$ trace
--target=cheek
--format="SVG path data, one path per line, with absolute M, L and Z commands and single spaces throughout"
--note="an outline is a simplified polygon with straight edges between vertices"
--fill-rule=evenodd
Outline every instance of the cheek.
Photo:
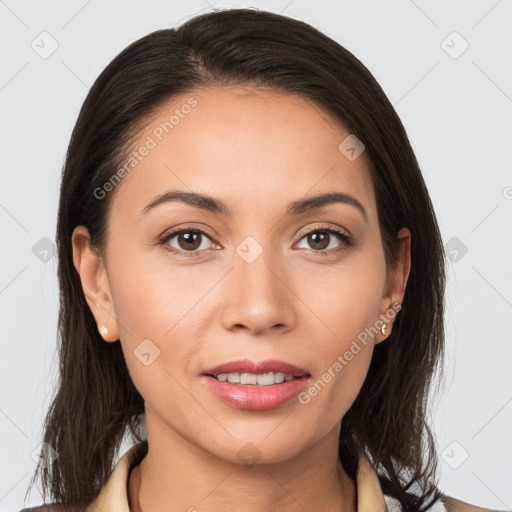
M 370 251 L 354 253 L 338 264 L 330 266 L 326 265 L 320 265 L 316 267 L 303 268 L 300 275 L 307 276 L 296 280 L 294 288 L 304 305 L 306 314 L 319 324 L 320 335 L 324 340 L 330 339 L 334 342 L 327 344 L 342 350 L 345 344 L 373 325 L 378 320 L 385 280 L 385 270 L 383 259 L 373 257 Z
M 307 315 L 312 319 L 305 324 L 318 324 L 316 331 L 318 365 L 312 382 L 299 399 L 310 410 L 324 411 L 319 415 L 328 426 L 339 420 L 350 407 L 360 391 L 367 374 L 373 352 L 375 330 L 371 329 L 379 318 L 379 314 L 385 277 L 385 268 L 378 258 L 360 256 L 348 259 L 335 269 L 332 267 L 327 271 L 319 269 L 316 273 L 309 271 L 307 281 L 302 280 L 299 295 L 310 310 Z
M 305 405 L 304 414 L 319 418 L 319 429 L 325 428 L 329 429 L 343 417 L 359 394 L 367 374 L 373 352 L 373 341 L 370 335 L 352 337 L 347 333 L 357 331 L 354 325 L 345 326 L 345 333 L 340 334 L 334 343 L 324 342 L 321 351 L 320 363 L 311 379 L 310 383 L 298 397 L 300 404 Z
M 180 389 L 173 376 L 182 383 L 189 370 L 189 362 L 193 353 L 197 348 L 197 341 L 204 337 L 200 331 L 205 313 L 204 309 L 207 299 L 206 295 L 215 285 L 219 278 L 205 267 L 199 270 L 199 266 L 171 266 L 162 255 L 157 258 L 132 251 L 130 256 L 117 254 L 112 250 L 112 261 L 118 262 L 109 274 L 109 281 L 114 299 L 114 308 L 119 330 L 122 347 L 127 366 L 133 381 L 142 396 L 150 402 L 162 389 Z M 169 401 L 168 406 L 173 407 Z
M 131 339 L 135 342 L 147 337 L 161 340 L 171 338 L 183 319 L 192 315 L 205 294 L 218 280 L 206 266 L 177 265 L 167 260 L 165 250 L 161 248 L 153 248 L 144 253 L 138 246 L 121 253 L 113 244 L 111 259 L 116 262 L 109 274 L 109 281 L 114 299 L 114 306 L 116 318 L 120 324 L 121 333 L 127 339 Z

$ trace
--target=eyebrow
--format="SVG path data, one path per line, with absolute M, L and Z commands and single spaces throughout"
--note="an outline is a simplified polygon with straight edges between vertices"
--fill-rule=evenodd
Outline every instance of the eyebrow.
M 220 200 L 213 197 L 198 193 L 179 191 L 167 191 L 153 199 L 148 205 L 144 207 L 141 213 L 145 214 L 159 205 L 168 202 L 179 201 L 194 207 L 217 214 L 221 214 L 227 216 L 232 216 L 233 212 L 227 205 Z M 298 215 L 311 210 L 318 209 L 332 203 L 341 203 L 350 205 L 356 208 L 362 215 L 367 223 L 368 215 L 364 207 L 359 200 L 348 194 L 340 192 L 329 192 L 304 199 L 296 200 L 288 205 L 286 215 Z

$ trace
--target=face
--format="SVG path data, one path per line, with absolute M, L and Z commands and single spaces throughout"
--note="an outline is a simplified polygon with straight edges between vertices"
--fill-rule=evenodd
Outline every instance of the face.
M 108 327 L 107 341 L 120 342 L 132 380 L 145 401 L 148 431 L 172 433 L 226 460 L 239 461 L 241 448 L 251 446 L 262 460 L 279 461 L 290 457 L 337 433 L 343 416 L 354 401 L 366 377 L 375 344 L 386 338 L 379 332 L 384 318 L 392 328 L 393 304 L 401 303 L 408 273 L 408 232 L 401 231 L 405 258 L 395 271 L 386 272 L 374 193 L 364 152 L 357 159 L 348 159 L 338 146 L 350 134 L 319 108 L 298 96 L 262 90 L 219 87 L 179 96 L 160 109 L 133 145 L 138 152 L 137 161 L 116 187 L 108 219 L 108 241 L 104 260 L 97 257 L 87 247 L 85 227 L 76 228 L 73 240 L 75 263 L 97 322 Z M 224 369 L 219 373 L 287 373 L 295 378 L 266 386 L 265 377 L 256 377 L 257 387 L 220 381 L 204 374 L 216 366 L 242 360 L 256 363 L 273 360 L 277 366 L 255 368 L 238 366 Z M 308 203 L 311 198 L 335 192 L 349 200 Z M 169 191 L 190 195 L 176 198 L 149 205 Z

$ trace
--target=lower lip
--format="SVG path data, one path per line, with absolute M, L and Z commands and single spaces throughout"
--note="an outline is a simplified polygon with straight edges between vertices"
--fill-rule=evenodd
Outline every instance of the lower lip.
M 297 396 L 306 385 L 308 378 L 304 377 L 297 378 L 290 381 L 272 385 L 265 386 L 251 385 L 239 385 L 227 382 L 222 382 L 210 376 L 202 376 L 209 389 L 221 400 L 227 404 L 237 408 L 253 410 L 266 410 L 275 408 L 284 404 Z

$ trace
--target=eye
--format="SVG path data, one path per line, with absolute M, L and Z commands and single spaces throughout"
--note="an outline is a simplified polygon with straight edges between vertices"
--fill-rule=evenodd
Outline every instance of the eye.
M 196 228 L 194 229 L 182 228 L 182 229 L 169 232 L 164 234 L 159 240 L 159 244 L 163 245 L 166 250 L 175 254 L 186 257 L 198 255 L 199 250 L 206 250 L 209 244 L 204 242 L 211 239 L 205 231 Z M 176 238 L 175 242 L 179 247 L 173 246 L 170 242 Z
M 211 239 L 208 233 L 198 228 L 181 228 L 181 229 L 164 233 L 158 242 L 167 251 L 177 255 L 186 257 L 197 256 L 200 252 L 208 250 L 208 247 L 212 245 Z M 328 227 L 321 226 L 302 234 L 300 241 L 304 240 L 309 244 L 311 249 L 315 254 L 330 255 L 346 250 L 354 245 L 353 237 L 340 228 L 330 226 Z M 214 250 L 218 250 L 221 246 L 213 242 Z M 338 244 L 335 243 L 337 238 Z
M 338 228 L 330 227 L 317 227 L 302 236 L 301 241 L 304 240 L 309 244 L 313 251 L 313 252 L 324 255 L 331 255 L 347 249 L 354 245 L 353 239 L 349 234 Z M 336 244 L 336 239 L 342 243 Z

